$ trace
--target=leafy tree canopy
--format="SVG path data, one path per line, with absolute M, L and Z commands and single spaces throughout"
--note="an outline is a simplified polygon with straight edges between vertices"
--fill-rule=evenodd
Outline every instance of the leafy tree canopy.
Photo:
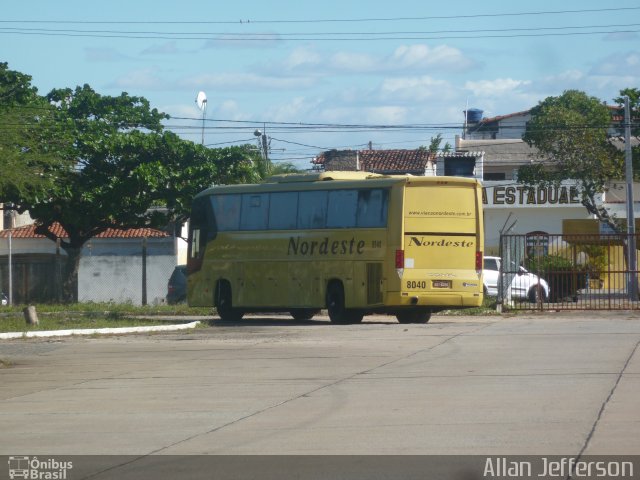
M 52 153 L 52 146 L 57 143 L 56 137 L 51 134 L 51 109 L 46 99 L 37 95 L 37 89 L 31 85 L 31 77 L 16 71 L 10 70 L 7 63 L 0 63 L 0 166 L 2 173 L 0 177 L 0 195 L 8 189 L 30 190 L 34 191 L 47 190 L 50 182 L 48 172 L 60 162 L 60 158 Z
M 428 147 L 422 146 L 419 150 L 428 150 L 429 152 L 434 154 L 441 150 L 444 152 L 448 152 L 452 150 L 452 146 L 446 141 L 445 144 L 442 148 L 440 147 L 443 141 L 442 134 L 438 133 L 435 137 L 431 137 L 430 142 Z
M 535 147 L 542 162 L 520 167 L 518 175 L 518 182 L 534 186 L 545 186 L 559 183 L 564 180 L 572 179 L 578 183 L 582 202 L 589 212 L 596 215 L 599 219 L 617 230 L 619 226 L 597 200 L 597 195 L 604 192 L 608 180 L 624 178 L 624 165 L 622 153 L 611 144 L 608 137 L 608 130 L 611 125 L 611 115 L 608 107 L 598 99 L 578 90 L 568 90 L 558 97 L 548 97 L 531 110 L 531 119 L 527 124 L 524 140 L 531 146 Z
M 31 131 L 38 132 L 32 146 L 30 137 L 17 131 L 13 141 L 18 152 L 13 158 L 13 168 L 30 172 L 33 166 L 28 159 L 44 152 L 54 160 L 38 172 L 41 183 L 11 179 L 0 185 L 0 201 L 11 202 L 18 211 L 28 211 L 38 226 L 37 231 L 53 241 L 58 241 L 67 254 L 66 278 L 63 288 L 67 300 L 73 300 L 81 249 L 88 240 L 109 228 L 126 228 L 146 226 L 165 227 L 169 221 L 183 221 L 188 217 L 192 198 L 196 193 L 213 184 L 246 182 L 258 180 L 255 168 L 257 153 L 256 147 L 246 146 L 212 149 L 182 139 L 170 132 L 164 131 L 162 121 L 169 116 L 152 108 L 146 99 L 124 93 L 116 97 L 100 95 L 87 85 L 73 89 L 54 89 L 44 99 L 35 97 L 35 91 L 29 87 L 28 77 L 14 74 L 18 85 L 1 90 L 16 99 L 27 98 L 40 105 L 39 116 Z M 60 239 L 48 228 L 55 222 L 61 223 L 69 238 Z

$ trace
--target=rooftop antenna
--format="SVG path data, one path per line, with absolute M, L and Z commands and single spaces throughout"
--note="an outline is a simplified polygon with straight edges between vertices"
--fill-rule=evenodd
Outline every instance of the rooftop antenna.
M 205 92 L 201 91 L 197 94 L 196 100 L 195 100 L 198 107 L 202 112 L 202 133 L 201 142 L 204 146 L 204 138 L 205 120 L 206 114 L 207 100 Z

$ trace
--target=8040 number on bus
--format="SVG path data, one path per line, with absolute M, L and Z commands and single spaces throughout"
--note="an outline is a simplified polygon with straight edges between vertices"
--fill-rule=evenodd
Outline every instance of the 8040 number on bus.
M 423 280 L 424 281 L 416 281 L 409 280 L 406 284 L 406 288 L 409 289 L 420 289 L 424 290 L 427 286 L 427 282 Z

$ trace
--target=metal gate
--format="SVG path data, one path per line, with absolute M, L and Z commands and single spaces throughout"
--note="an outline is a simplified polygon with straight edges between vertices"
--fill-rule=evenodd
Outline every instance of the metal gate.
M 501 235 L 500 246 L 501 265 L 498 280 L 498 304 L 506 309 L 519 310 L 566 310 L 595 309 L 599 310 L 630 309 L 640 309 L 638 298 L 638 262 L 630 268 L 627 256 L 629 241 L 634 239 L 626 234 L 586 235 L 582 234 L 554 235 L 536 233 L 527 235 Z M 639 245 L 640 235 L 635 234 L 635 246 Z

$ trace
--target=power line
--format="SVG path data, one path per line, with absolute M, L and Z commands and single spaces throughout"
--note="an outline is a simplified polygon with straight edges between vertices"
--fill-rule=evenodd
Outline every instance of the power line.
M 62 20 L 0 20 L 0 23 L 27 23 L 50 24 L 107 24 L 170 25 L 210 25 L 221 24 L 240 25 L 263 24 L 293 24 L 298 23 L 302 24 L 317 23 L 382 22 L 411 21 L 457 19 L 485 18 L 531 16 L 566 14 L 574 14 L 629 11 L 640 9 L 640 7 L 618 7 L 614 8 L 590 9 L 543 11 L 492 13 L 457 15 L 427 16 L 401 17 L 358 18 L 308 19 L 294 19 L 240 20 L 202 21 L 138 21 L 124 20 L 116 21 Z
M 291 33 L 273 32 L 264 33 L 260 32 L 252 33 L 224 32 L 169 32 L 147 31 L 107 30 L 48 29 L 42 28 L 0 27 L 0 33 L 17 33 L 26 34 L 30 33 L 71 34 L 79 33 L 96 35 L 100 34 L 133 36 L 142 35 L 169 35 L 173 36 L 184 35 L 217 35 L 233 37 L 245 37 L 240 39 L 249 39 L 262 40 L 270 38 L 276 38 L 294 36 L 301 36 L 308 37 L 328 35 L 362 36 L 369 35 L 422 35 L 464 33 L 522 32 L 529 31 L 552 31 L 576 29 L 611 28 L 621 28 L 638 27 L 639 23 L 627 24 L 587 25 L 548 27 L 509 28 L 493 29 L 436 30 L 428 31 L 350 32 L 295 32 Z
M 559 37 L 630 33 L 639 33 L 640 29 L 628 29 L 624 30 L 602 30 L 583 32 L 557 32 L 535 33 L 503 34 L 475 35 L 448 35 L 426 36 L 363 36 L 355 38 L 349 37 L 314 37 L 310 38 L 302 37 L 283 37 L 273 34 L 273 39 L 279 41 L 340 41 L 347 42 L 360 41 L 417 40 L 474 39 L 507 38 L 546 37 Z M 224 36 L 194 36 L 182 37 L 163 34 L 159 35 L 98 34 L 90 33 L 67 33 L 10 31 L 0 30 L 0 34 L 8 35 L 69 37 L 74 38 L 106 38 L 152 40 L 196 40 L 201 41 L 205 40 L 250 42 L 265 41 L 263 37 L 244 37 L 224 38 Z

